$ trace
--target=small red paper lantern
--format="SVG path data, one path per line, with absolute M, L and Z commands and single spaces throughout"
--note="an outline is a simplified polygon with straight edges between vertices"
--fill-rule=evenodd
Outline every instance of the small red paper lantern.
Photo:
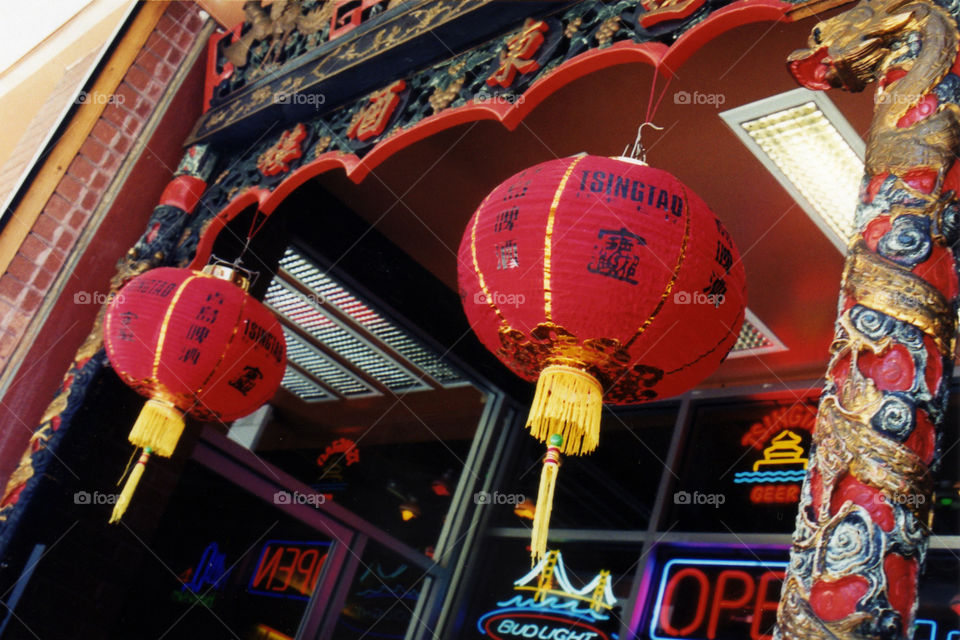
M 582 155 L 550 161 L 528 168 L 495 188 L 478 208 L 465 231 L 458 255 L 460 291 L 468 321 L 483 344 L 520 377 L 539 383 L 527 425 L 535 437 L 550 444 L 538 506 L 538 519 L 549 518 L 549 498 L 560 454 L 587 454 L 597 446 L 602 403 L 634 404 L 679 394 L 697 384 L 718 366 L 738 337 L 745 307 L 745 273 L 730 235 L 702 200 L 670 174 L 635 160 Z M 545 552 L 545 523 L 535 521 L 534 560 Z
M 148 399 L 128 439 L 144 451 L 116 504 L 111 522 L 119 520 L 152 452 L 169 458 L 184 428 L 184 413 L 204 421 L 230 421 L 250 413 L 272 398 L 282 379 L 285 367 L 285 342 L 282 328 L 272 312 L 246 292 L 247 280 L 229 267 L 210 265 L 203 272 L 173 268 L 158 268 L 138 276 L 125 285 L 107 307 L 105 322 L 105 345 L 110 362 L 123 381 Z

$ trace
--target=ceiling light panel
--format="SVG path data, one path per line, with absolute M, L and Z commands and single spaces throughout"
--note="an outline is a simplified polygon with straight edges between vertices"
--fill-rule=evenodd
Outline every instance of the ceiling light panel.
M 779 340 L 773 332 L 762 323 L 748 307 L 745 311 L 745 318 L 739 335 L 727 358 L 731 359 L 753 355 L 757 355 L 782 351 L 786 351 L 787 347 Z
M 328 393 L 320 386 L 291 367 L 287 366 L 281 385 L 286 389 L 306 402 L 320 402 L 334 399 L 334 397 Z
M 317 304 L 283 281 L 275 279 L 270 286 L 264 300 L 275 311 L 325 347 L 335 353 L 365 375 L 379 382 L 390 390 L 403 391 L 430 388 L 420 380 L 347 327 L 324 313 Z
M 435 353 L 410 336 L 396 325 L 374 310 L 317 267 L 314 263 L 289 247 L 280 262 L 280 267 L 310 290 L 316 293 L 316 300 L 322 304 L 329 304 L 334 306 L 378 339 L 443 386 L 458 386 L 469 383 L 455 369 L 447 364 Z
M 284 326 L 284 332 L 287 345 L 287 359 L 292 362 L 318 379 L 343 397 L 356 397 L 381 395 L 376 390 L 364 381 L 331 359 L 325 354 L 303 340 L 288 328 Z
M 823 92 L 814 92 L 801 88 L 726 111 L 719 114 L 740 139 L 797 202 L 842 253 L 846 253 L 847 247 L 855 232 L 854 217 L 863 170 L 864 143 Z

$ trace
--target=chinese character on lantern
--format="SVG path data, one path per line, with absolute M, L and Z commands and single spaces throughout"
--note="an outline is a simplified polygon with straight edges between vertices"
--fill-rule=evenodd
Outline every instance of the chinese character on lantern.
M 497 270 L 506 269 L 519 268 L 519 256 L 517 242 L 510 240 L 496 245 L 496 251 L 498 260 L 497 265 Z
M 629 231 L 625 227 L 618 230 L 611 230 L 603 229 L 599 230 L 598 238 L 603 244 L 594 246 L 596 252 L 593 262 L 586 267 L 591 272 L 610 277 L 632 284 L 638 284 L 634 278 L 639 262 L 639 257 L 634 254 L 634 248 L 638 245 L 642 246 L 647 244 L 644 238 Z
M 384 131 L 389 120 L 399 103 L 399 93 L 405 89 L 405 83 L 402 79 L 397 81 L 385 88 L 370 95 L 368 105 L 359 111 L 351 123 L 346 134 L 348 138 L 364 141 L 378 135 Z
M 506 47 L 500 54 L 500 63 L 497 69 L 486 81 L 489 86 L 499 85 L 505 88 L 512 84 L 518 72 L 523 73 L 537 70 L 540 66 L 532 57 L 544 42 L 543 32 L 548 31 L 548 25 L 542 21 L 534 21 L 528 18 L 521 30 L 506 41 Z

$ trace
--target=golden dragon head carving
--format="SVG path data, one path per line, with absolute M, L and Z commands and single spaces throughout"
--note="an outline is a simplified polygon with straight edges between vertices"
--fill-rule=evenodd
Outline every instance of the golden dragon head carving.
M 852 91 L 860 91 L 871 81 L 876 80 L 882 63 L 889 55 L 893 44 L 901 39 L 903 31 L 917 21 L 916 13 L 920 4 L 912 0 L 863 1 L 850 10 L 817 24 L 808 39 L 808 48 L 795 51 L 788 58 L 788 69 L 801 84 L 810 89 L 821 90 L 840 88 Z

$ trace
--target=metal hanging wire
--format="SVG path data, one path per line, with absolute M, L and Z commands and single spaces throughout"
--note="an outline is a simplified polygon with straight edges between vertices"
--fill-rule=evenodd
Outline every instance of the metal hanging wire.
M 646 149 L 642 143 L 642 134 L 644 127 L 648 126 L 658 131 L 662 131 L 664 128 L 656 125 L 648 121 L 641 124 L 638 128 L 636 137 L 633 146 L 628 156 L 627 151 L 630 147 L 629 143 L 624 149 L 623 156 L 642 162 L 646 165 Z

